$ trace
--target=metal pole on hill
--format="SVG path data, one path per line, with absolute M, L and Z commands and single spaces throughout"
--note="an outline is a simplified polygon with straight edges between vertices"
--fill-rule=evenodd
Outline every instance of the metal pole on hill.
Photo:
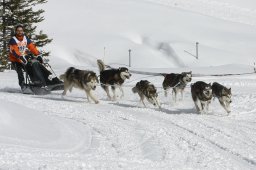
M 129 54 L 129 67 L 131 67 L 131 51 L 133 50 L 130 49 L 128 50 Z
M 190 55 L 196 58 L 197 59 L 199 59 L 199 47 L 198 49 L 199 45 L 199 42 L 196 42 L 196 54 L 192 54 L 192 53 L 185 50 L 183 51 Z
M 106 47 L 104 47 L 104 51 L 103 62 L 104 62 L 106 50 Z
M 197 60 L 199 56 L 198 55 L 198 50 L 199 42 L 196 42 L 196 58 Z

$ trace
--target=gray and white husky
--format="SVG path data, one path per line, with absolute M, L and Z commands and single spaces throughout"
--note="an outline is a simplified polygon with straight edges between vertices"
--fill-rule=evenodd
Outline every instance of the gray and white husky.
M 206 83 L 201 81 L 197 81 L 197 82 L 191 85 L 191 90 L 192 98 L 194 102 L 196 108 L 199 113 L 207 113 L 209 109 L 209 104 L 211 103 L 212 95 L 212 90 L 211 83 L 209 84 Z
M 144 102 L 145 97 L 148 101 L 149 102 L 155 106 L 159 107 L 160 108 L 161 108 L 159 102 L 157 98 L 158 96 L 156 87 L 151 83 L 149 81 L 145 80 L 140 80 L 142 81 L 137 82 L 135 87 L 132 88 L 133 93 L 138 93 L 140 98 L 140 100 L 146 108 L 146 106 Z
M 229 89 L 222 85 L 216 82 L 215 81 L 212 85 L 212 89 L 213 97 L 219 98 L 218 99 L 221 105 L 225 110 L 228 114 L 229 113 L 231 112 L 230 105 L 230 104 L 232 101 L 231 96 L 232 98 L 231 88 L 229 88 Z
M 183 93 L 186 86 L 190 81 L 191 83 L 192 77 L 192 71 L 188 72 L 183 72 L 180 74 L 171 73 L 169 74 L 161 74 L 165 77 L 163 82 L 162 85 L 165 91 L 165 97 L 167 97 L 168 91 L 171 87 L 172 89 L 173 100 L 176 102 L 177 98 L 177 93 L 180 92 L 181 94 L 181 98 L 183 101 Z
M 122 88 L 122 86 L 125 80 L 130 78 L 131 76 L 130 72 L 129 72 L 128 68 L 124 67 L 120 67 L 117 69 L 112 68 L 108 69 L 106 69 L 106 65 L 104 64 L 102 60 L 97 60 L 97 63 L 99 68 L 100 76 L 100 80 L 101 86 L 107 94 L 108 97 L 111 101 L 111 99 L 116 100 L 116 88 L 119 88 L 122 94 L 121 97 L 124 97 L 124 92 Z M 109 90 L 109 86 L 111 87 L 113 94 L 113 99 L 110 95 Z
M 91 71 L 84 70 L 80 70 L 73 67 L 71 67 L 67 69 L 67 70 L 64 74 L 60 75 L 60 79 L 64 80 L 64 90 L 62 94 L 62 96 L 66 95 L 66 94 L 68 90 L 71 92 L 73 87 L 78 88 L 85 91 L 87 96 L 88 101 L 90 102 L 90 98 L 97 104 L 99 103 L 98 99 L 92 94 L 92 90 L 95 90 L 98 83 L 98 78 L 95 72 Z

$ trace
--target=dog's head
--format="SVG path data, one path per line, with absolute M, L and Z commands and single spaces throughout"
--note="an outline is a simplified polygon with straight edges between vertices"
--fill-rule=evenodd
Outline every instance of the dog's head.
M 222 96 L 223 100 L 229 103 L 233 102 L 232 101 L 231 96 L 232 98 L 231 88 L 227 89 L 229 88 L 223 88 L 222 91 Z
M 120 73 L 120 76 L 123 80 L 128 79 L 132 76 L 131 75 L 129 72 L 128 68 L 124 67 L 119 67 L 119 69 L 118 69 Z
M 147 91 L 147 93 L 148 101 L 154 105 L 155 106 L 157 106 L 157 99 L 158 95 L 157 90 L 153 84 L 149 84 L 146 91 Z
M 192 78 L 192 71 L 188 72 L 183 72 L 181 73 L 182 77 L 182 81 L 186 84 L 190 82 L 191 82 Z
M 85 81 L 86 83 L 91 89 L 95 90 L 97 85 L 99 82 L 98 78 L 96 74 L 97 73 L 91 72 L 89 72 L 86 76 Z
M 203 87 L 203 91 L 202 92 L 204 96 L 204 97 L 209 98 L 213 97 L 212 96 L 212 90 L 211 83 L 208 84 L 207 84 Z

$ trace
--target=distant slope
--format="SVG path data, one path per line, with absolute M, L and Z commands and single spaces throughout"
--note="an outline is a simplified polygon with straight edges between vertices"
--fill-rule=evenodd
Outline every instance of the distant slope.
M 153 68 L 210 66 L 228 64 L 252 64 L 255 59 L 256 50 L 255 46 L 256 42 L 256 30 L 254 26 L 249 26 L 255 24 L 255 10 L 247 5 L 239 5 L 238 0 L 233 4 L 229 1 L 221 1 L 197 0 L 193 1 L 157 0 L 96 0 L 92 1 L 88 0 L 78 1 L 63 0 L 61 4 L 56 1 L 49 1 L 44 7 L 46 10 L 46 20 L 40 25 L 54 40 L 53 44 L 48 47 L 52 52 L 53 65 L 64 65 L 94 66 L 93 61 L 97 58 L 104 59 L 108 63 L 113 63 L 128 64 L 128 49 L 132 49 L 132 67 L 138 67 Z M 195 55 L 195 42 L 199 41 L 199 61 L 184 51 L 185 50 Z M 251 0 L 243 1 L 245 4 L 250 2 L 254 4 Z M 105 48 L 105 58 L 104 55 L 104 46 Z

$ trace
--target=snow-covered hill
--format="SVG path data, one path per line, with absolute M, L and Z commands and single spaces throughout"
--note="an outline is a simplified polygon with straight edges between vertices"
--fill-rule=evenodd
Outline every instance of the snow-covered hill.
M 208 66 L 228 64 L 242 64 L 251 65 L 255 60 L 255 56 L 256 50 L 255 46 L 256 42 L 255 17 L 256 3 L 250 0 L 243 1 L 217 0 L 123 0 L 78 0 L 74 1 L 64 0 L 60 3 L 55 0 L 48 2 L 45 7 L 46 11 L 46 19 L 41 26 L 54 40 L 50 48 L 52 52 L 52 58 L 56 57 L 58 61 L 68 58 L 69 64 L 82 65 L 87 65 L 86 62 L 82 62 L 76 58 L 86 58 L 89 56 L 95 58 L 101 58 L 110 63 L 128 64 L 128 49 L 132 49 L 132 66 L 139 68 L 179 67 L 192 66 Z M 199 41 L 199 61 L 184 51 L 185 50 L 195 55 L 195 43 Z M 105 48 L 105 58 L 104 59 L 104 46 Z M 76 54 L 78 50 L 80 55 Z

